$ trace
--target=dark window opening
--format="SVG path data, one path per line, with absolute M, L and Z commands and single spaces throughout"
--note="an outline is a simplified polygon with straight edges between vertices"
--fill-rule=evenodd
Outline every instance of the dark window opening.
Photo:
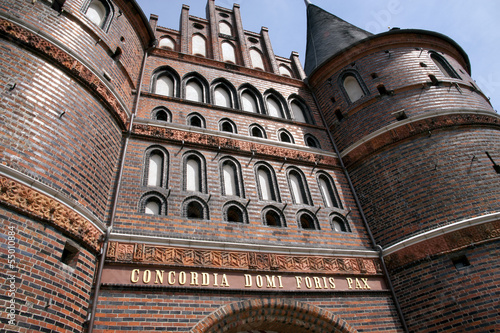
M 378 74 L 376 73 L 372 73 L 370 74 L 372 78 L 373 79 L 374 79 L 378 78 Z
M 168 114 L 164 111 L 158 111 L 156 114 L 156 120 L 163 121 L 168 121 L 169 119 Z
M 240 223 L 244 223 L 244 221 L 243 212 L 239 208 L 235 206 L 232 206 L 228 208 L 227 213 L 227 221 L 230 222 Z
M 337 232 L 347 232 L 348 230 L 346 224 L 341 218 L 337 216 L 332 219 L 331 226 L 332 224 L 332 229 Z
M 266 212 L 265 217 L 265 224 L 269 226 L 281 227 L 282 226 L 281 221 L 281 219 L 278 213 L 274 211 L 270 210 L 271 211 Z
M 75 268 L 77 264 L 79 251 L 78 251 L 77 247 L 72 245 L 67 242 L 65 245 L 60 261 L 65 264 L 71 267 Z
M 307 214 L 302 214 L 299 219 L 300 225 L 302 229 L 313 230 L 317 230 L 316 225 L 313 218 Z
M 226 121 L 222 123 L 221 128 L 222 131 L 227 132 L 234 133 L 234 131 L 233 127 L 231 123 L 227 121 Z
M 261 138 L 265 138 L 264 137 L 263 133 L 261 129 L 257 127 L 253 127 L 251 131 L 252 136 Z
M 377 86 L 377 89 L 380 95 L 391 95 L 390 91 L 388 91 L 384 85 L 381 85 Z
M 203 207 L 199 202 L 193 201 L 188 204 L 186 213 L 188 218 L 197 219 L 203 219 Z
M 307 136 L 306 139 L 306 144 L 308 147 L 315 148 L 321 148 L 318 141 L 316 139 L 311 136 Z
M 280 141 L 290 143 L 292 143 L 292 140 L 289 134 L 285 132 L 281 132 L 280 135 Z
M 439 85 L 439 81 L 437 79 L 434 75 L 430 74 L 429 77 L 431 81 L 431 85 L 433 86 L 437 86 Z
M 65 0 L 53 0 L 51 8 L 59 12 L 63 11 L 62 10 L 63 5 L 64 7 Z
M 462 269 L 471 265 L 468 259 L 465 255 L 460 256 L 455 258 L 452 258 L 452 261 L 456 269 L 458 270 Z
M 189 124 L 190 126 L 199 127 L 203 127 L 202 125 L 202 121 L 199 117 L 195 116 L 194 116 L 190 118 Z
M 344 117 L 341 111 L 339 110 L 341 109 L 338 109 L 335 111 L 335 115 L 338 121 L 342 121 L 344 118 Z

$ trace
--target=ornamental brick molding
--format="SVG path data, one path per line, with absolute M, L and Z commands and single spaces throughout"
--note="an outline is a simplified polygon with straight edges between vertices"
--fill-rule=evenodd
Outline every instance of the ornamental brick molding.
M 118 100 L 105 84 L 89 69 L 85 65 L 81 63 L 66 52 L 50 42 L 28 30 L 4 19 L 0 19 L 0 35 L 26 47 L 48 58 L 61 67 L 85 85 L 105 103 L 123 128 L 127 122 L 128 117 L 124 109 Z
M 441 255 L 457 251 L 478 244 L 500 238 L 500 221 L 496 221 L 490 223 L 473 226 L 435 237 L 431 238 L 419 243 L 405 247 L 385 257 L 386 265 L 391 269 L 396 269 L 402 266 L 437 255 Z
M 228 304 L 220 308 L 208 316 L 196 325 L 190 332 L 193 333 L 234 333 L 244 331 L 260 331 L 263 327 L 270 331 L 304 333 L 308 332 L 327 333 L 353 333 L 357 331 L 338 316 L 328 311 L 313 305 L 286 299 L 272 299 L 256 299 Z
M 97 253 L 101 248 L 100 238 L 104 233 L 91 223 L 70 208 L 44 194 L 32 189 L 29 187 L 5 177 L 0 177 L 0 202 L 6 206 L 17 211 L 46 222 L 69 234 L 74 238 L 82 242 Z
M 233 269 L 265 271 L 323 273 L 366 274 L 381 274 L 380 260 L 372 258 L 344 258 L 320 256 L 308 256 L 276 254 L 257 252 L 235 252 L 220 250 L 211 250 L 169 247 L 154 245 L 110 241 L 105 259 L 110 263 L 120 263 L 174 266 L 183 266 L 219 269 Z
M 133 132 L 137 135 L 150 137 L 196 145 L 197 147 L 202 146 L 219 149 L 228 149 L 249 154 L 255 154 L 264 156 L 285 159 L 292 161 L 310 163 L 316 163 L 329 166 L 339 166 L 338 160 L 333 157 L 278 147 L 226 138 L 209 135 L 210 134 L 197 133 L 142 124 L 137 124 L 133 126 Z

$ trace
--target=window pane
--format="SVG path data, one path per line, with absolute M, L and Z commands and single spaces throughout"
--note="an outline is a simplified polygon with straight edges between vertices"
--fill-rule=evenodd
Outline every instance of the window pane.
M 280 66 L 279 69 L 280 74 L 284 76 L 291 77 L 292 77 L 292 73 L 291 72 L 289 68 L 288 70 L 288 68 L 284 66 Z
M 161 48 L 170 49 L 174 50 L 175 48 L 175 43 L 171 38 L 167 37 L 160 39 L 159 47 Z
M 231 26 L 225 22 L 220 22 L 219 27 L 219 31 L 222 35 L 223 34 L 231 36 L 232 35 Z
M 215 105 L 216 105 L 230 108 L 231 106 L 232 108 L 230 95 L 226 89 L 222 87 L 217 87 L 215 90 L 214 94 L 215 100 Z
M 198 35 L 194 35 L 192 39 L 192 43 L 193 53 L 195 55 L 200 55 L 205 57 L 206 55 L 206 42 L 204 38 L 202 36 Z
M 339 232 L 340 232 L 344 231 L 344 229 L 342 225 L 339 221 L 335 220 L 334 221 L 333 219 L 332 224 L 334 231 Z
M 145 207 L 145 213 L 149 215 L 159 215 L 160 213 L 160 207 L 158 203 L 156 201 L 152 200 L 148 200 Z
M 235 49 L 234 48 L 230 43 L 224 42 L 222 43 L 222 47 L 223 61 L 227 62 L 236 63 Z
M 300 122 L 307 122 L 305 116 L 304 117 L 304 112 L 301 106 L 294 102 L 292 102 L 291 104 L 293 115 L 294 113 L 294 120 Z
M 251 62 L 253 67 L 254 68 L 264 70 L 263 58 L 260 52 L 254 49 L 251 49 L 249 53 L 250 53 Z
M 303 185 L 301 180 L 299 176 L 294 173 L 290 173 L 290 182 L 291 190 L 295 204 L 304 204 L 305 202 L 303 194 Z
M 233 196 L 238 195 L 236 185 L 236 175 L 234 166 L 228 163 L 226 163 L 223 167 L 223 172 L 224 190 L 225 195 L 229 196 Z
M 192 101 L 203 102 L 203 97 L 202 88 L 197 82 L 191 81 L 186 85 L 186 99 Z
M 281 112 L 281 108 L 277 101 L 273 98 L 267 98 L 268 111 L 270 116 L 277 117 L 282 117 Z
M 333 207 L 333 200 L 332 200 L 330 187 L 326 180 L 325 181 L 324 177 L 320 177 L 319 181 L 320 183 L 320 189 L 324 199 L 325 206 L 328 207 Z
M 186 190 L 189 191 L 193 191 L 200 192 L 200 163 L 197 159 L 193 158 L 189 158 L 187 162 L 186 173 Z
M 149 160 L 148 181 L 147 185 L 150 186 L 161 186 L 162 181 L 163 167 L 163 156 L 159 154 L 152 154 Z
M 245 112 L 246 111 L 257 113 L 258 112 L 257 103 L 254 97 L 250 94 L 245 92 L 245 93 L 242 94 L 242 108 Z
M 364 95 L 363 91 L 358 82 L 356 78 L 350 75 L 344 79 L 344 87 L 348 95 L 350 100 L 352 103 L 358 100 L 362 97 L 364 96 Z
M 166 96 L 173 96 L 174 89 L 174 85 L 173 80 L 169 77 L 165 75 L 162 75 L 157 79 L 155 93 L 158 94 Z
M 258 179 L 261 192 L 262 200 L 272 200 L 271 184 L 270 180 L 270 176 L 267 170 L 260 168 L 258 171 Z
M 101 27 L 104 22 L 106 14 L 106 9 L 104 5 L 99 1 L 93 1 L 90 5 L 87 11 L 86 16 L 94 23 L 98 26 Z

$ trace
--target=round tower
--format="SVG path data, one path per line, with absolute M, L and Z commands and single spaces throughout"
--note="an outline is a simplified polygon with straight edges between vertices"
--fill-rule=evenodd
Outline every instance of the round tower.
M 305 68 L 309 85 L 314 92 L 341 157 L 352 181 L 374 239 L 380 246 L 410 331 L 447 330 L 459 325 L 468 329 L 494 330 L 495 307 L 499 291 L 497 275 L 492 270 L 499 265 L 498 240 L 500 224 L 500 118 L 473 80 L 467 55 L 454 41 L 443 35 L 431 31 L 393 29 L 382 34 L 372 35 L 309 3 L 308 8 L 308 42 Z

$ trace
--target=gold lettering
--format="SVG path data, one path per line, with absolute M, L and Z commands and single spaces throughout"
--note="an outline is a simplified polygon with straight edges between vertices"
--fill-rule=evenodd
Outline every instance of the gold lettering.
M 312 281 L 310 277 L 305 277 L 305 283 L 307 288 L 310 289 L 312 288 Z
M 322 278 L 324 285 L 324 289 L 328 289 L 328 286 L 326 277 L 322 277 Z
M 371 289 L 369 285 L 368 284 L 368 278 L 361 278 L 362 282 L 363 280 L 364 286 L 363 288 L 365 289 L 369 289 L 369 290 Z
M 179 279 L 178 277 L 179 283 L 180 285 L 184 285 L 186 282 L 186 273 L 183 271 L 182 270 L 179 274 Z
M 282 279 L 282 277 L 281 276 L 277 276 L 278 278 L 279 284 L 279 288 L 283 288 Z
M 357 277 L 355 280 L 355 285 L 356 287 L 354 288 L 359 289 L 363 289 L 363 287 L 362 287 L 360 282 L 359 281 Z
M 230 286 L 228 282 L 228 280 L 226 274 L 223 274 L 221 284 L 222 287 L 228 287 Z
M 321 282 L 319 277 L 313 277 L 313 278 L 315 285 L 315 289 L 323 289 L 321 285 Z
M 331 277 L 328 279 L 330 286 L 331 289 L 335 289 L 336 285 L 335 287 L 335 282 L 333 277 Z
M 151 271 L 149 270 L 145 270 L 143 274 L 143 281 L 146 285 L 147 284 L 150 282 L 151 276 Z
M 262 276 L 258 275 L 256 277 L 256 284 L 258 288 L 262 288 L 263 286 L 263 280 Z
M 198 273 L 194 272 L 189 273 L 191 274 L 191 281 L 190 285 L 194 285 L 197 286 L 199 285 L 198 280 Z
M 276 288 L 275 276 L 271 276 L 271 277 L 267 275 L 266 276 L 267 286 L 265 287 L 270 288 Z
M 176 273 L 174 271 L 170 271 L 168 274 L 168 284 L 170 285 L 174 285 L 175 283 L 175 279 Z
M 209 275 L 208 273 L 202 273 L 202 286 L 208 286 L 210 282 Z
M 218 280 L 217 282 L 218 274 L 219 273 L 213 273 L 214 279 L 214 285 L 212 286 L 218 286 Z
M 163 276 L 164 270 L 156 270 L 156 273 L 155 284 L 163 284 Z
M 131 275 L 130 279 L 132 283 L 137 283 L 139 280 L 139 269 L 133 269 L 131 273 Z
M 297 289 L 301 289 L 302 277 L 295 276 L 296 279 Z
M 251 287 L 252 285 L 252 279 L 251 275 L 247 274 L 244 274 L 245 280 L 245 287 Z
M 346 278 L 348 284 L 348 288 L 351 289 L 352 289 L 352 285 L 353 281 L 352 278 Z

